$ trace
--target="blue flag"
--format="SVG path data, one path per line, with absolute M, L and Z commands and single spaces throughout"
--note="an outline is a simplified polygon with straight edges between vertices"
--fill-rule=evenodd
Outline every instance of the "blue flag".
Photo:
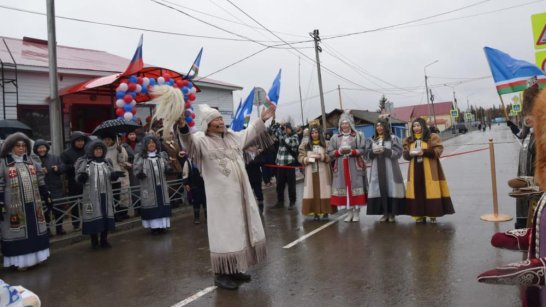
M 275 79 L 274 80 L 272 85 L 268 93 L 266 101 L 264 104 L 268 109 L 272 104 L 276 107 L 279 100 L 281 82 L 280 84 L 281 75 L 281 71 L 283 70 L 280 69 Z
M 248 122 L 248 119 L 250 119 L 250 114 L 252 113 L 253 103 L 254 99 L 255 89 L 253 88 L 247 97 L 242 105 L 240 112 L 237 114 L 233 121 L 231 125 L 231 129 L 236 132 L 241 130 L 244 128 L 244 124 Z
M 242 106 L 242 97 L 237 108 L 233 116 L 233 120 L 238 117 L 239 114 L 241 110 Z
M 203 50 L 203 48 L 201 48 L 199 52 L 186 77 L 187 79 L 191 80 L 197 77 L 199 70 L 201 58 Z
M 535 65 L 525 61 L 513 58 L 509 55 L 499 50 L 488 47 L 483 47 L 493 76 L 493 78 L 499 95 L 526 90 L 527 82 L 530 78 L 537 78 L 540 89 L 546 84 L 546 76 L 544 72 Z

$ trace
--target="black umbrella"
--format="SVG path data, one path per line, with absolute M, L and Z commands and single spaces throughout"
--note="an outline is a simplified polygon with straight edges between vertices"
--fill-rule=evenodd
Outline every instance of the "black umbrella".
M 11 119 L 6 119 L 4 120 L 0 120 L 0 138 L 4 139 L 9 135 L 16 132 L 22 132 L 26 134 L 27 136 L 32 137 L 32 128 L 31 128 L 27 125 L 17 120 Z
M 142 126 L 132 121 L 127 121 L 123 119 L 115 119 L 113 120 L 109 120 L 105 121 L 95 128 L 92 134 L 102 137 L 106 135 L 116 135 L 120 133 L 127 133 L 135 131 L 138 128 Z

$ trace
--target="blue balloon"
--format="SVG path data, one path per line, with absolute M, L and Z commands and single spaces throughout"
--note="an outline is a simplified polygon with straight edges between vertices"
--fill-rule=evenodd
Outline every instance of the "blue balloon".
M 134 107 L 130 105 L 132 104 L 125 104 L 124 107 L 123 106 L 125 112 L 131 112 L 133 108 Z
M 189 82 L 187 86 L 187 87 L 191 89 L 193 87 L 193 83 L 191 82 Z
M 121 116 L 118 116 L 117 118 L 118 120 L 122 120 L 125 119 Z
M 145 87 L 143 86 L 140 93 L 143 94 L 147 94 L 148 92 L 148 91 L 147 87 Z
M 135 121 L 136 123 L 137 119 L 136 115 L 133 115 L 132 120 L 133 121 Z
M 136 83 L 138 82 L 138 78 L 134 75 L 129 77 L 129 82 L 132 83 Z
M 174 86 L 174 81 L 175 83 L 174 79 L 171 78 L 168 82 L 168 84 L 172 86 L 173 84 Z
M 132 92 L 130 93 L 134 100 L 136 97 L 137 93 L 136 92 Z
M 183 87 L 182 90 L 183 94 L 186 95 L 188 94 L 189 90 L 189 88 L 187 87 Z
M 154 86 L 157 84 L 156 81 L 156 79 L 152 78 L 150 78 L 149 81 L 149 85 Z
M 187 101 L 188 101 L 188 95 L 184 95 L 184 100 Z
M 189 123 L 190 122 L 192 121 L 192 117 L 190 116 L 186 117 L 185 116 L 185 121 Z
M 123 99 L 123 98 L 125 94 L 125 92 L 121 91 L 117 91 L 116 94 L 116 98 L 119 99 Z

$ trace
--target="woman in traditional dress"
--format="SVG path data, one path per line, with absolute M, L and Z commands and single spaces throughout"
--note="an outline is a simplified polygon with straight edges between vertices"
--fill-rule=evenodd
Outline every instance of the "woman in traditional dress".
M 47 225 L 43 210 L 43 201 L 49 198 L 42 171 L 40 165 L 31 159 L 31 141 L 24 133 L 14 133 L 7 137 L 3 144 L 0 154 L 0 216 L 2 253 L 4 257 L 4 267 L 14 266 L 22 270 L 44 261 L 49 257 L 49 238 L 47 232 Z
M 318 221 L 322 218 L 326 219 L 330 213 L 335 213 L 337 208 L 330 205 L 331 189 L 331 181 L 330 158 L 327 152 L 327 146 L 320 127 L 318 126 L 310 126 L 310 136 L 308 141 L 302 143 L 299 147 L 298 161 L 305 166 L 305 177 L 303 194 L 302 211 L 303 215 L 309 215 L 313 216 L 314 220 Z
M 410 161 L 408 171 L 406 195 L 407 213 L 415 218 L 416 223 L 425 223 L 428 216 L 431 223 L 436 223 L 436 218 L 447 214 L 451 214 L 455 213 L 450 196 L 447 183 L 439 159 L 443 151 L 443 147 L 442 142 L 438 134 L 431 133 L 427 127 L 425 120 L 421 118 L 417 118 L 412 122 L 411 129 L 411 136 L 405 139 L 403 145 L 403 155 L 404 159 Z
M 334 160 L 333 173 L 331 204 L 340 207 L 347 207 L 348 214 L 344 221 L 347 222 L 358 222 L 360 219 L 360 210 L 367 202 L 367 188 L 366 165 L 363 157 L 364 153 L 365 140 L 361 133 L 357 131 L 354 125 L 354 120 L 349 110 L 340 115 L 339 124 L 339 133 L 334 135 L 331 139 L 328 149 L 328 155 Z
M 76 181 L 84 185 L 82 197 L 82 222 L 83 220 L 82 234 L 91 236 L 91 246 L 93 249 L 104 248 L 112 248 L 107 238 L 108 232 L 115 229 L 112 182 L 124 175 L 122 171 L 113 171 L 112 162 L 106 158 L 107 147 L 101 140 L 93 140 L 85 146 L 86 152 L 86 156 L 79 158 L 76 162 Z
M 152 233 L 164 233 L 170 226 L 171 209 L 166 178 L 166 173 L 170 168 L 168 157 L 166 152 L 160 150 L 161 146 L 159 141 L 154 135 L 146 135 L 142 141 L 142 151 L 136 154 L 133 167 L 137 178 L 139 178 L 141 195 L 141 215 L 143 227 L 151 230 Z
M 396 135 L 392 135 L 388 123 L 384 120 L 379 120 L 375 126 L 375 136 L 366 142 L 366 158 L 371 161 L 371 168 L 368 194 L 367 215 L 383 215 L 379 221 L 382 222 L 395 222 L 395 216 L 403 213 L 405 202 L 405 189 L 402 175 L 398 161 L 402 154 L 402 145 L 400 140 Z

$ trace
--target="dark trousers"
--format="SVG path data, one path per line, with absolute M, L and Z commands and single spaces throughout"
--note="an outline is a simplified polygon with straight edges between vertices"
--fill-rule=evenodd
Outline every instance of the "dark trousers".
M 285 184 L 288 184 L 288 189 L 289 199 L 291 203 L 296 202 L 296 186 L 295 169 L 291 168 L 278 168 L 277 171 L 277 188 L 276 186 L 277 194 L 277 198 L 278 202 L 284 202 L 284 196 Z
M 108 231 L 104 231 L 100 233 L 100 245 L 104 245 L 108 243 L 107 239 L 108 233 Z M 91 239 L 91 243 L 93 247 L 97 247 L 99 244 L 99 235 L 97 234 L 92 234 L 90 235 Z
M 261 181 L 253 181 L 255 182 L 250 182 L 252 189 L 255 195 L 258 202 L 263 202 L 264 197 L 263 199 L 262 185 Z

